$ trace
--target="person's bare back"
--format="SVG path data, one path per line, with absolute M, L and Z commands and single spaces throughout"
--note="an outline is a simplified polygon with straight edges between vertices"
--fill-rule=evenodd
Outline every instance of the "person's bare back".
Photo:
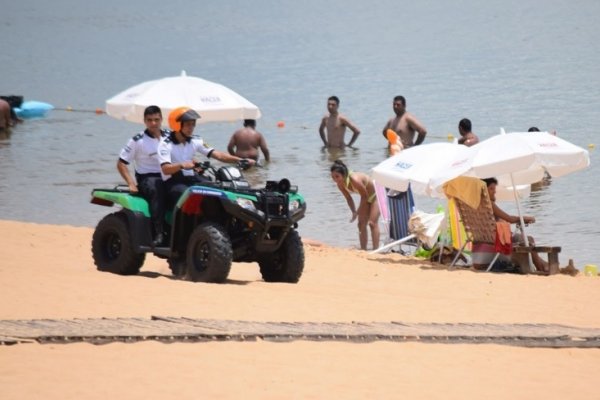
M 472 131 L 472 124 L 470 120 L 466 118 L 460 120 L 458 126 L 459 134 L 462 136 L 458 139 L 458 143 L 468 146 L 473 146 L 479 142 L 479 138 Z
M 232 136 L 228 145 L 228 152 L 233 155 L 244 158 L 250 158 L 257 161 L 259 158 L 259 150 L 263 152 L 265 161 L 270 162 L 270 154 L 264 136 L 259 132 L 254 129 L 255 123 L 247 122 L 252 120 L 246 120 L 244 123 L 245 127 L 236 131 Z
M 10 110 L 11 112 L 11 107 L 9 103 L 6 101 L 2 99 L 0 99 L 0 131 L 8 131 L 10 127 L 12 124 L 11 115 Z

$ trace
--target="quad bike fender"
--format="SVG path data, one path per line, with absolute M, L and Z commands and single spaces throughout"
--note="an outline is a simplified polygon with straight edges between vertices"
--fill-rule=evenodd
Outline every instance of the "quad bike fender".
M 117 189 L 93 189 L 92 194 L 91 203 L 110 207 L 116 204 L 125 209 L 140 213 L 146 217 L 150 218 L 150 210 L 147 201 L 142 197 L 138 195 L 133 195 L 128 192 L 124 192 Z
M 121 212 L 126 216 L 131 235 L 132 245 L 135 251 L 141 253 L 146 252 L 148 247 L 152 246 L 151 223 L 150 218 L 145 216 L 143 213 L 127 209 L 123 209 Z

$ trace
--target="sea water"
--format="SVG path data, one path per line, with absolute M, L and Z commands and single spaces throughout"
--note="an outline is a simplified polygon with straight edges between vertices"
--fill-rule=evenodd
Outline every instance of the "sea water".
M 110 209 L 89 204 L 91 188 L 111 187 L 121 181 L 115 166 L 120 149 L 142 126 L 94 113 L 108 98 L 136 83 L 186 73 L 227 85 L 259 106 L 263 114 L 257 128 L 265 135 L 274 161 L 248 175 L 253 184 L 288 177 L 308 200 L 308 211 L 299 228 L 302 236 L 343 247 L 358 246 L 358 234 L 345 201 L 330 178 L 329 167 L 335 159 L 342 159 L 354 170 L 367 172 L 387 156 L 381 128 L 392 115 L 392 97 L 404 94 L 408 109 L 428 128 L 427 142 L 447 140 L 449 134 L 456 136 L 458 120 L 469 118 L 481 140 L 505 130 L 522 132 L 531 126 L 557 131 L 559 136 L 585 148 L 597 142 L 600 123 L 600 28 L 596 21 L 600 8 L 598 1 L 521 0 L 440 2 L 436 1 L 288 1 L 160 2 L 135 0 L 88 2 L 61 0 L 47 2 L 23 0 L 3 3 L 0 15 L 0 93 L 51 103 L 56 107 L 46 118 L 19 123 L 10 137 L 0 138 L 0 219 L 93 227 Z M 560 260 L 574 259 L 576 267 L 600 262 L 597 240 L 600 233 L 598 150 L 590 150 L 591 168 L 557 179 L 533 192 L 522 204 L 525 214 L 537 217 L 528 231 L 541 244 L 563 246 Z M 317 129 L 331 94 L 341 98 L 340 108 L 362 131 L 354 149 L 323 150 Z M 200 124 L 195 131 L 217 149 L 225 150 L 229 137 L 240 123 Z M 444 201 L 417 197 L 417 207 L 431 213 Z M 515 214 L 515 205 L 508 201 L 500 206 Z

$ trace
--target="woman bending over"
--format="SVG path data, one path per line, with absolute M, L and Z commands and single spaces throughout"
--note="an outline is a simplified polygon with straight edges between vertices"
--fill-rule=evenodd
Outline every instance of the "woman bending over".
M 331 167 L 331 177 L 336 183 L 339 190 L 343 194 L 352 213 L 351 223 L 358 218 L 358 224 L 360 247 L 362 250 L 366 250 L 368 241 L 367 225 L 369 226 L 374 249 L 379 248 L 379 239 L 380 235 L 378 221 L 380 212 L 377 204 L 374 184 L 370 177 L 364 173 L 351 171 L 341 160 L 336 160 Z M 360 195 L 360 202 L 357 210 L 351 193 L 355 193 Z

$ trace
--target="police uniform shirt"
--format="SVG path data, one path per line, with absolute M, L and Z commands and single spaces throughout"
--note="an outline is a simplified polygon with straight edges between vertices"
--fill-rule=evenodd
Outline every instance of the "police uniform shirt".
M 133 160 L 136 173 L 140 174 L 157 173 L 161 172 L 158 154 L 158 146 L 161 140 L 155 138 L 146 130 L 131 138 L 121 151 L 119 157 L 125 164 L 130 164 Z M 166 132 L 161 129 L 161 137 L 166 137 Z
M 199 153 L 209 158 L 214 149 L 214 148 L 208 146 L 200 137 L 194 136 L 189 140 L 182 142 L 178 142 L 175 136 L 175 133 L 171 133 L 168 137 L 164 138 L 159 145 L 158 152 L 158 157 L 160 165 L 168 163 L 174 164 L 193 160 L 194 154 Z M 184 176 L 194 176 L 194 170 L 190 169 L 182 169 L 181 172 Z M 163 175 L 163 179 L 168 180 L 172 175 Z

